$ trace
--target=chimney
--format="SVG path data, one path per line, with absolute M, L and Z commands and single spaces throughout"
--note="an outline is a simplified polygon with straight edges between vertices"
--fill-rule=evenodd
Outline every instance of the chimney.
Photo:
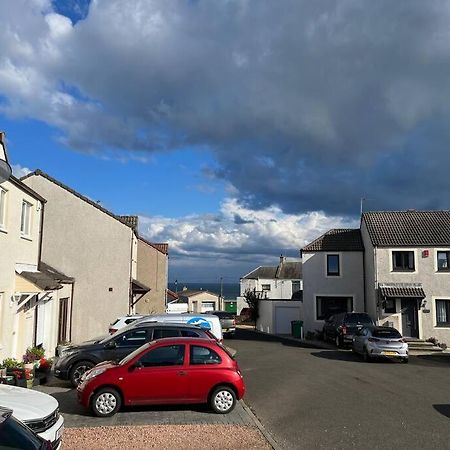
M 280 256 L 280 265 L 281 265 L 285 262 L 286 258 L 285 256 L 281 255 Z

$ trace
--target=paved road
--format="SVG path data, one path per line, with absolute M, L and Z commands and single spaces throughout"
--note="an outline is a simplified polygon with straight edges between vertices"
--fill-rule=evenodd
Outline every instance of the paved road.
M 254 426 L 254 422 L 239 401 L 232 413 L 225 415 L 221 415 L 211 412 L 206 405 L 191 405 L 157 406 L 125 408 L 115 415 L 109 418 L 103 418 L 95 417 L 77 402 L 75 390 L 70 388 L 69 384 L 53 378 L 47 385 L 37 386 L 36 389 L 54 396 L 59 401 L 60 410 L 64 417 L 66 427 L 86 427 L 126 425 L 147 425 L 170 424 L 212 424 Z
M 409 365 L 392 362 L 364 363 L 348 351 L 305 349 L 248 331 L 240 329 L 232 346 L 238 350 L 238 360 L 244 375 L 247 387 L 246 402 L 282 448 L 291 449 L 350 449 L 450 449 L 450 358 L 411 357 Z

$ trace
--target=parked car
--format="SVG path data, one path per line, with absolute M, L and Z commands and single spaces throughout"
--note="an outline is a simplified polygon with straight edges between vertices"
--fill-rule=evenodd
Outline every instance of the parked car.
M 120 329 L 141 318 L 144 316 L 142 315 L 126 315 L 128 316 L 123 316 L 118 318 L 112 323 L 110 325 L 108 330 L 110 334 L 114 334 L 116 332 Z
M 48 441 L 46 441 L 37 435 L 28 427 L 13 416 L 13 411 L 2 407 L 0 407 L 0 449 L 16 449 L 39 450 L 52 450 L 53 448 L 52 444 Z
M 371 359 L 379 357 L 384 358 L 394 358 L 406 363 L 408 362 L 408 345 L 403 339 L 399 331 L 392 327 L 370 326 L 365 326 L 354 335 L 352 350 L 356 353 L 362 355 L 365 361 L 370 361 Z
M 61 444 L 61 439 L 64 427 L 64 418 L 60 415 L 58 401 L 53 397 L 47 394 L 30 389 L 8 385 L 0 384 L 0 406 L 12 410 L 16 419 L 20 420 L 45 441 L 50 441 L 54 449 L 59 449 Z
M 152 404 L 190 404 L 208 403 L 216 413 L 224 414 L 232 411 L 237 401 L 244 396 L 245 386 L 238 364 L 228 353 L 224 347 L 214 339 L 174 338 L 172 339 L 163 339 L 146 344 L 127 356 L 119 363 L 101 363 L 84 374 L 81 384 L 77 388 L 79 401 L 85 408 L 90 408 L 95 415 L 102 417 L 113 416 L 122 406 Z
M 223 338 L 222 329 L 219 318 L 216 316 L 208 313 L 204 314 L 187 313 L 189 314 L 169 314 L 147 315 L 139 319 L 139 323 L 150 322 L 173 323 L 184 323 L 190 325 L 195 325 L 210 331 L 215 336 L 218 341 L 222 342 Z
M 222 332 L 225 337 L 233 337 L 236 329 L 236 325 L 235 314 L 229 312 L 223 311 L 212 311 L 207 314 L 214 315 L 218 317 L 220 321 Z
M 64 347 L 60 352 L 59 356 L 55 359 L 54 368 L 54 373 L 55 377 L 70 381 L 75 388 L 79 383 L 83 374 L 100 362 L 113 360 L 119 361 L 132 352 L 144 344 L 153 340 L 169 337 L 191 337 L 213 339 L 215 338 L 210 332 L 197 326 L 177 323 L 141 322 L 135 321 L 113 335 L 109 336 L 102 340 Z
M 345 345 L 351 345 L 353 341 L 353 337 L 357 330 L 366 325 L 374 325 L 374 323 L 370 316 L 366 313 L 346 312 L 348 313 L 340 313 L 329 317 L 325 322 L 323 329 L 323 337 L 325 341 L 329 340 L 335 342 L 337 347 L 341 347 Z

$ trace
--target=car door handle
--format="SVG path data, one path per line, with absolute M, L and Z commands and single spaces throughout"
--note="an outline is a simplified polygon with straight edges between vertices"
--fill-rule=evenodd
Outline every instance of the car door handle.
M 180 376 L 186 376 L 187 374 L 187 372 L 182 370 L 183 371 L 179 371 L 178 374 Z

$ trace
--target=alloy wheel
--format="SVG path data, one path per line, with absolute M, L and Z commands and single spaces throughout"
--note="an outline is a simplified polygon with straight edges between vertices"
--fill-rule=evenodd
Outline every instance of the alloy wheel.
M 232 394 L 228 391 L 226 390 L 221 390 L 216 393 L 216 394 L 214 398 L 214 403 L 217 409 L 221 412 L 225 412 L 231 409 L 234 403 L 234 398 Z

